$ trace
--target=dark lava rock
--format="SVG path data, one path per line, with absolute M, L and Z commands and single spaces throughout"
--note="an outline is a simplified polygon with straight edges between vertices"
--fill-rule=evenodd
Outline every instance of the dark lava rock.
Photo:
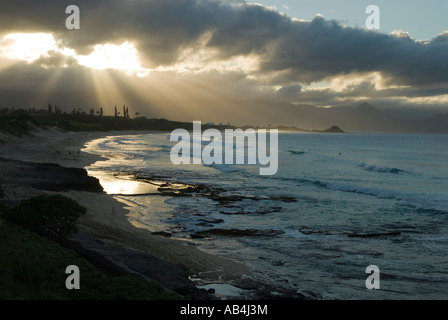
M 270 237 L 285 233 L 283 231 L 279 230 L 265 229 L 267 230 L 255 229 L 208 229 L 210 230 L 199 231 L 194 234 L 195 237 L 218 236 L 238 237 L 247 236 L 253 236 Z
M 287 202 L 297 202 L 297 199 L 295 197 L 287 196 L 270 196 L 269 198 L 272 200 Z
M 93 237 L 81 234 L 74 234 L 71 238 L 65 245 L 76 251 L 96 266 L 106 270 L 112 274 L 116 275 L 131 274 L 137 274 L 147 279 L 156 281 L 166 288 L 184 296 L 189 296 L 193 299 L 198 299 L 203 300 L 212 298 L 206 290 L 197 288 L 195 284 L 189 278 L 192 274 L 182 265 L 174 264 L 167 262 L 149 254 L 125 248 L 115 244 L 102 242 Z
M 246 211 L 240 210 L 238 211 L 219 211 L 219 213 L 226 215 L 241 215 L 247 214 L 251 213 Z
M 270 263 L 274 266 L 281 266 L 285 265 L 286 262 L 284 261 L 273 261 Z
M 172 235 L 171 233 L 163 231 L 158 231 L 156 232 L 151 232 L 152 235 L 159 235 L 165 237 L 171 237 Z
M 401 232 L 387 232 L 381 233 L 381 232 L 379 233 L 372 233 L 358 234 L 354 233 L 352 234 L 348 234 L 348 237 L 367 238 L 377 237 L 386 236 L 396 236 L 401 235 Z
M 213 225 L 222 223 L 225 221 L 222 219 L 200 219 L 201 222 L 196 224 L 196 225 L 204 227 L 212 227 Z
M 299 155 L 305 154 L 305 152 L 303 151 L 287 150 L 292 154 Z
M 203 239 L 207 237 L 204 235 L 199 234 L 195 233 L 196 234 L 190 234 L 190 238 L 193 239 Z
M 200 221 L 202 221 L 206 223 L 215 224 L 223 223 L 225 221 L 222 219 L 200 219 Z

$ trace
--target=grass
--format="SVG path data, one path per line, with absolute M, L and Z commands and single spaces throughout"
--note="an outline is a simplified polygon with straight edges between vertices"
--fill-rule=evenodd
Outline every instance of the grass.
M 0 220 L 0 299 L 15 300 L 66 300 L 70 299 L 127 300 L 165 300 L 180 299 L 177 295 L 166 292 L 164 288 L 157 283 L 147 281 L 141 277 L 131 275 L 115 277 L 111 276 L 100 270 L 78 255 L 75 251 L 69 250 L 52 241 L 37 235 L 20 227 L 11 227 Z M 80 268 L 80 290 L 68 290 L 65 286 L 65 282 L 69 274 L 65 274 L 66 266 L 75 265 Z

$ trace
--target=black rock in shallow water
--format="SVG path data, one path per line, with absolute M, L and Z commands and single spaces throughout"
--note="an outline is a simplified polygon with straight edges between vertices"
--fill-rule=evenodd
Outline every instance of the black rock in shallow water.
M 386 236 L 396 236 L 401 235 L 401 232 L 380 232 L 378 233 L 366 233 L 358 234 L 354 233 L 352 234 L 348 234 L 348 237 L 367 238 L 377 237 Z
M 161 231 L 157 231 L 155 232 L 151 232 L 152 235 L 157 235 L 165 237 L 170 237 L 173 235 L 169 232 Z
M 279 235 L 284 233 L 283 231 L 279 230 L 265 229 L 267 230 L 259 229 L 210 229 L 208 230 L 200 231 L 195 233 L 190 236 L 193 238 L 202 238 L 208 236 L 226 236 L 230 237 L 251 236 L 260 236 L 265 237 L 270 236 L 270 237 Z

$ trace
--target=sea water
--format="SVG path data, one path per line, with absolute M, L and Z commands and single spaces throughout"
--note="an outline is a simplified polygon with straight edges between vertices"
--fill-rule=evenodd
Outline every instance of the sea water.
M 130 190 L 115 195 L 135 205 L 133 219 L 150 230 L 170 232 L 176 238 L 192 239 L 202 250 L 247 264 L 259 280 L 323 299 L 448 299 L 448 134 L 395 134 L 361 133 L 330 134 L 320 133 L 279 133 L 278 170 L 274 176 L 260 176 L 256 165 L 173 165 L 170 160 L 170 151 L 175 142 L 170 142 L 169 133 L 153 133 L 127 136 L 112 136 L 90 142 L 83 151 L 107 156 L 108 160 L 100 161 L 87 168 L 91 175 L 100 177 L 106 175 L 122 182 L 136 176 L 145 177 L 157 187 L 167 183 L 182 185 L 205 185 L 227 201 L 219 201 L 205 193 L 174 196 L 162 196 L 151 193 L 136 195 Z M 210 229 L 266 231 L 265 235 L 211 236 L 200 238 L 193 236 Z M 380 290 L 367 290 L 365 283 L 367 277 L 366 268 L 370 265 L 377 265 L 380 271 Z

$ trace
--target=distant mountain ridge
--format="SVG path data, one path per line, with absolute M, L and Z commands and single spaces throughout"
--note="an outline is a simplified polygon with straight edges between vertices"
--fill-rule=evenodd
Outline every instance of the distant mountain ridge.
M 217 102 L 213 100 L 199 100 L 186 112 L 178 112 L 185 109 L 185 101 L 173 102 L 169 104 L 145 99 L 137 95 L 127 95 L 118 105 L 125 103 L 131 106 L 132 112 L 152 118 L 164 118 L 184 122 L 190 122 L 201 119 L 204 124 L 209 121 L 227 123 L 237 126 L 256 126 L 275 127 L 280 126 L 301 128 L 309 131 L 314 130 L 319 131 L 336 125 L 347 132 L 407 132 L 448 133 L 448 107 L 446 113 L 422 109 L 404 108 L 399 109 L 393 108 L 380 109 L 369 103 L 363 103 L 355 107 L 350 106 L 322 108 L 304 104 L 298 105 L 287 102 L 260 100 L 229 100 Z M 39 94 L 32 92 L 17 92 L 0 89 L 0 108 L 7 107 L 27 108 L 40 106 L 45 108 L 48 103 L 61 105 L 66 112 L 71 112 L 74 106 L 88 108 L 93 107 L 97 108 L 102 104 L 96 103 L 96 95 L 91 92 L 73 92 L 50 94 L 44 98 L 37 99 Z M 104 105 L 105 114 L 112 114 L 113 105 Z
M 252 121 L 260 125 L 266 125 L 270 124 L 275 125 L 294 126 L 308 130 L 318 130 L 336 125 L 347 132 L 395 132 L 448 133 L 448 114 L 435 114 L 429 117 L 423 117 L 417 120 L 411 120 L 397 117 L 377 108 L 371 104 L 367 103 L 363 103 L 356 107 L 340 107 L 322 108 L 306 105 L 294 105 L 287 103 L 278 103 L 274 104 L 263 102 L 256 104 L 252 104 L 246 107 L 252 116 Z M 271 110 L 276 110 L 274 115 Z M 234 119 L 228 120 L 233 123 Z

